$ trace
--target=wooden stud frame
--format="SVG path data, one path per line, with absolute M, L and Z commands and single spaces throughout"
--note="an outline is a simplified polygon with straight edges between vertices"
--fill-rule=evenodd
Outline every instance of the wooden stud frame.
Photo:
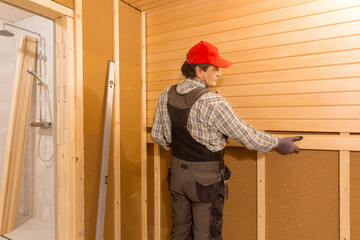
M 265 220 L 265 196 L 266 198 L 265 189 L 265 154 L 263 154 L 257 153 L 257 230 L 257 239 L 260 240 L 265 240 L 265 225 L 266 227 Z
M 350 240 L 350 150 L 341 150 L 339 153 L 339 170 L 340 174 L 339 178 L 340 200 L 340 240 Z M 340 133 L 340 136 L 344 137 L 349 136 L 349 133 Z
M 350 235 L 350 151 L 360 151 L 360 136 L 356 135 L 350 135 L 350 133 L 341 133 L 338 135 L 325 135 L 319 134 L 305 135 L 303 140 L 295 144 L 301 149 L 314 150 L 332 150 L 339 151 L 339 167 L 340 171 L 339 180 L 339 187 L 340 191 L 339 195 L 340 199 L 340 240 L 351 240 Z M 266 217 L 265 215 L 266 211 L 265 207 L 266 187 L 265 170 L 266 154 L 257 153 L 257 240 L 266 240 Z M 147 138 L 147 143 L 154 143 L 154 217 L 154 240 L 161 240 L 161 222 L 160 201 L 161 197 L 160 184 L 160 175 L 161 171 L 160 166 L 160 146 L 152 141 L 148 133 Z M 229 139 L 229 146 L 243 147 L 241 144 L 233 140 Z M 279 137 L 294 136 L 297 134 L 284 134 L 273 134 Z
M 147 153 L 146 144 L 147 146 L 146 139 L 146 36 L 145 30 L 146 28 L 146 15 L 143 11 L 141 16 L 142 26 L 142 62 L 141 79 L 142 83 L 141 100 L 141 143 L 141 176 L 142 180 L 141 184 L 142 194 L 142 240 L 147 240 L 147 233 L 148 235 L 147 226 Z
M 84 153 L 83 140 L 83 85 L 82 76 L 83 72 L 82 59 L 82 16 L 81 12 L 82 0 L 75 0 L 75 11 L 51 0 L 0 0 L 49 18 L 55 21 L 56 55 L 55 53 L 56 63 L 55 67 L 57 86 L 56 92 L 57 142 L 57 165 L 56 228 L 56 239 L 71 239 L 73 240 L 84 239 L 84 227 L 83 160 Z
M 116 147 L 120 145 L 120 80 L 120 72 L 119 74 L 120 66 L 120 50 L 119 41 L 120 43 L 119 34 L 119 0 L 114 0 L 113 4 L 114 8 L 114 25 L 114 57 L 115 65 L 114 94 L 113 119 L 114 123 L 113 130 L 113 135 L 114 147 L 113 151 L 114 157 L 114 223 L 115 227 L 114 238 L 116 240 L 121 240 L 121 182 L 120 159 L 120 147 Z
M 158 144 L 154 144 L 154 239 L 156 240 L 160 240 L 161 238 L 161 181 L 160 174 L 161 176 L 160 151 L 160 147 Z

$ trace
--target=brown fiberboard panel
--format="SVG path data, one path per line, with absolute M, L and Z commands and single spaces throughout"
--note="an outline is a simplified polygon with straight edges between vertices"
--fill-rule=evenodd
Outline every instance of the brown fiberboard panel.
M 256 230 L 257 216 L 256 218 L 257 207 L 256 203 L 257 199 L 256 175 L 257 171 L 256 166 L 256 158 L 257 156 L 255 151 L 249 151 L 244 148 L 234 147 L 227 147 L 225 151 L 225 164 L 230 168 L 232 172 L 229 184 L 229 199 L 225 203 L 224 210 L 223 233 L 223 239 L 239 239 L 256 240 L 257 235 Z
M 350 233 L 351 239 L 360 239 L 360 173 L 359 175 L 360 169 L 360 152 L 351 152 L 350 155 Z
M 148 209 L 147 210 L 147 214 L 148 236 L 148 240 L 154 240 L 154 148 L 152 143 L 148 143 L 147 146 L 147 200 L 148 198 L 147 205 Z
M 266 240 L 285 240 L 289 239 L 296 240 L 312 239 L 321 240 L 339 240 L 339 193 L 338 189 L 339 169 L 339 155 L 338 151 L 317 151 L 303 150 L 299 154 L 283 155 L 273 151 L 266 155 Z
M 142 219 L 141 196 L 142 191 L 141 180 L 141 89 L 141 13 L 122 2 L 119 2 L 119 56 L 120 68 L 119 72 L 120 78 L 120 151 L 121 185 L 121 239 L 141 239 L 142 235 Z
M 112 1 L 108 0 L 104 1 L 98 1 L 91 0 L 82 2 L 83 26 L 83 77 L 84 125 L 84 183 L 85 225 L 85 239 L 95 239 L 96 224 L 98 196 L 99 180 L 101 161 L 104 114 L 105 110 L 105 93 L 106 85 L 107 63 L 109 60 L 113 60 L 113 10 Z M 112 212 L 114 205 L 111 200 L 114 199 L 110 190 L 107 195 L 107 200 L 105 221 L 106 225 L 104 235 L 106 239 L 112 239 L 114 219 Z M 113 177 L 108 179 L 113 182 Z

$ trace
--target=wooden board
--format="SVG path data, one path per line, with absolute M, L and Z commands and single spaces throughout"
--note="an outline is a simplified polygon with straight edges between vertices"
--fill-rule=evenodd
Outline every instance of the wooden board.
M 114 41 L 114 49 L 115 73 L 114 100 L 113 113 L 113 128 L 112 132 L 113 160 L 114 178 L 113 182 L 114 186 L 114 209 L 113 213 L 114 217 L 113 219 L 114 223 L 114 240 L 121 240 L 121 188 L 120 151 L 121 151 L 119 147 L 120 145 L 120 84 L 119 80 L 120 76 L 119 69 L 120 71 L 120 48 L 119 43 L 120 39 L 119 28 L 119 0 L 114 0 L 113 5 L 113 21 L 114 35 L 113 33 Z
M 147 240 L 148 233 L 147 218 L 147 203 L 148 199 L 147 190 L 147 149 L 146 136 L 147 132 L 146 123 L 146 35 L 145 37 L 146 29 L 146 16 L 143 11 L 141 14 L 141 52 L 142 50 L 141 59 L 141 173 L 141 178 L 142 198 L 141 203 L 142 201 L 142 240 Z
M 17 52 L 13 90 L 11 104 L 10 115 L 3 170 L 0 194 L 0 231 L 1 235 L 9 232 L 13 230 L 15 226 L 19 196 L 24 157 L 26 142 L 27 129 L 29 124 L 29 117 L 32 89 L 35 80 L 33 76 L 27 72 L 27 70 L 36 71 L 36 60 L 38 39 L 26 36 L 22 36 L 19 41 Z
M 64 17 L 56 20 L 56 45 L 57 83 L 57 115 L 58 151 L 57 166 L 58 170 L 57 179 L 57 225 L 56 234 L 61 238 L 83 239 L 84 235 L 84 213 L 83 190 L 83 159 L 82 108 L 82 64 L 79 66 L 82 61 L 82 54 L 75 57 L 75 53 L 74 49 L 81 49 L 81 43 L 77 42 L 78 45 L 74 46 L 74 24 L 78 33 L 77 37 L 82 36 L 78 26 L 82 21 L 74 23 L 72 18 Z M 75 69 L 75 64 L 80 67 Z
M 350 239 L 350 182 L 350 150 L 343 150 L 339 152 L 339 178 L 340 208 L 340 212 L 339 216 L 340 222 L 340 239 Z M 340 133 L 340 136 L 349 136 L 349 133 Z

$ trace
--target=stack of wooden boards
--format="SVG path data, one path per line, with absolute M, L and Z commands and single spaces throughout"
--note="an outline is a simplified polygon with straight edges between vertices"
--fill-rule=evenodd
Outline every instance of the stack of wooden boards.
M 5 155 L 3 173 L 1 184 L 0 197 L 0 235 L 4 234 L 13 230 L 15 226 L 20 188 L 20 187 L 26 142 L 27 130 L 29 123 L 29 114 L 33 83 L 33 76 L 26 71 L 31 70 L 35 72 L 36 66 L 37 49 L 38 39 L 26 36 L 22 36 L 20 39 L 17 52 L 17 57 L 11 105 L 10 115 Z

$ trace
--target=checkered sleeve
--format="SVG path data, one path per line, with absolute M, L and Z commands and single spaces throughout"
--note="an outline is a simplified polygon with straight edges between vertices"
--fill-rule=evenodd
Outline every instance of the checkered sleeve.
M 159 98 L 156 109 L 154 117 L 152 129 L 151 134 L 151 139 L 155 142 L 157 143 L 167 150 L 169 150 L 169 147 L 171 143 L 171 122 L 167 112 L 167 106 L 168 92 L 170 88 L 166 88 L 162 93 Z
M 229 137 L 234 139 L 242 144 L 247 148 L 251 150 L 256 150 L 261 153 L 265 153 L 269 151 L 277 145 L 278 139 L 274 136 L 270 134 L 255 129 L 251 126 L 243 121 L 233 110 L 230 104 L 223 98 L 219 96 L 214 108 L 213 121 L 214 125 L 220 132 Z

